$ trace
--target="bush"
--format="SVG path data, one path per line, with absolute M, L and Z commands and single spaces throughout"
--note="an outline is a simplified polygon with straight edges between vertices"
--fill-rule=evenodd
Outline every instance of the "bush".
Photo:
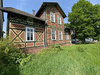
M 27 54 L 23 53 L 23 49 L 22 51 L 19 47 L 18 49 L 18 45 L 13 45 L 15 44 L 8 39 L 10 38 L 7 38 L 3 40 L 0 40 L 0 61 L 6 64 L 13 64 L 11 63 L 16 64 L 20 64 L 23 60 L 23 59 L 28 57 L 29 58 Z M 27 63 L 29 61 L 28 59 Z M 26 64 L 26 61 L 25 62 Z M 23 63 L 24 63 L 24 62 L 23 61 Z
M 31 58 L 31 55 L 28 55 L 22 52 L 24 51 L 20 49 L 19 46 L 20 45 L 15 45 L 14 43 L 9 40 L 9 38 L 7 38 L 2 40 L 1 38 L 0 43 L 0 75 L 19 75 L 19 65 L 23 65 L 28 62 Z

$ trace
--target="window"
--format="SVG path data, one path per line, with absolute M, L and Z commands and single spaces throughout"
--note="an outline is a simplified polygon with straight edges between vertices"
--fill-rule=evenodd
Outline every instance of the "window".
M 55 14 L 52 12 L 50 12 L 50 14 L 51 22 L 55 22 Z
M 33 19 L 29 18 L 27 19 L 27 23 L 32 23 L 33 25 Z
M 59 40 L 63 40 L 63 38 L 62 31 L 59 31 Z
M 69 35 L 66 31 L 66 40 L 69 40 Z
M 61 24 L 61 16 L 58 16 L 58 24 Z
M 52 40 L 56 40 L 56 31 L 55 30 L 51 30 L 51 38 Z
M 26 27 L 26 41 L 34 41 L 34 28 L 28 27 Z

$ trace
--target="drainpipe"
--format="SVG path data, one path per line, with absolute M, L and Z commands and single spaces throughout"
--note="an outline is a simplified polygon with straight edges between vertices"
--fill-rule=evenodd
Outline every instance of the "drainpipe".
M 43 35 L 44 43 L 44 50 L 46 46 L 45 43 L 45 25 L 47 24 L 44 24 L 43 33 L 44 37 Z
M 46 10 L 47 4 L 45 7 L 45 19 L 44 30 L 43 29 L 44 33 L 44 50 L 46 47 L 46 42 L 47 38 L 46 35 L 48 34 L 45 34 L 46 27 L 45 27 L 47 23 L 46 22 Z

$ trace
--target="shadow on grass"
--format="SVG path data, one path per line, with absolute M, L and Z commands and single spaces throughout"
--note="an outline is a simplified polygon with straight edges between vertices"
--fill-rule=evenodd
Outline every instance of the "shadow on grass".
M 0 75 L 20 75 L 19 69 L 19 65 L 11 64 L 7 64 L 0 62 Z
M 85 42 L 86 43 L 73 43 L 71 44 L 80 45 L 91 44 L 97 44 L 94 42 L 89 43 Z

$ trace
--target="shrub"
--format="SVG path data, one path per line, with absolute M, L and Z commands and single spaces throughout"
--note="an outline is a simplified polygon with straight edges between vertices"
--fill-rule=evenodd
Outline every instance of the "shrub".
M 10 38 L 7 38 L 3 40 L 0 40 L 0 61 L 6 64 L 12 64 L 10 63 L 16 64 L 20 64 L 22 61 L 24 64 L 23 60 L 24 58 L 30 59 L 27 54 L 23 53 L 23 49 L 22 51 L 19 47 L 18 49 L 18 45 L 13 45 L 15 44 L 8 39 Z M 25 60 L 25 63 L 29 61 L 28 59 L 26 62 Z M 28 57 L 29 58 L 27 58 L 27 57 Z
M 17 62 L 21 65 L 21 66 L 26 64 L 26 63 L 30 61 L 33 55 L 29 55 L 25 58 L 22 58 L 16 61 Z

